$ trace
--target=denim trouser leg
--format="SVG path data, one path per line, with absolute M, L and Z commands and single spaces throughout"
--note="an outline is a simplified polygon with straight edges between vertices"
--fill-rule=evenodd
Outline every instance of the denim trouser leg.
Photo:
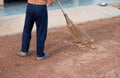
M 47 33 L 47 29 L 48 21 L 47 9 L 46 5 L 42 5 L 28 4 L 26 14 L 26 18 L 23 32 L 22 41 L 22 47 L 21 51 L 26 52 L 28 52 L 31 38 L 31 33 L 33 26 L 34 22 L 36 22 L 36 31 L 37 29 L 36 33 L 37 37 L 36 39 L 37 39 L 36 43 L 37 41 L 36 45 L 37 43 L 37 56 L 40 57 L 44 56 L 45 55 L 44 52 L 44 46 L 46 38 Z
M 44 46 L 46 38 L 47 32 L 48 19 L 47 10 L 46 6 L 42 6 L 41 8 L 43 9 L 39 10 L 40 8 L 36 10 L 38 12 L 35 12 L 36 20 L 36 27 L 37 31 L 36 32 L 37 36 L 36 40 L 37 38 L 37 56 L 40 57 L 44 56 L 45 55 L 44 52 Z
M 34 21 L 34 16 L 33 12 L 34 14 L 33 10 L 30 5 L 27 5 L 27 7 L 26 14 L 24 27 L 22 37 L 22 47 L 21 51 L 26 52 L 27 53 L 29 49 L 30 42 L 31 38 L 31 32 L 33 27 Z

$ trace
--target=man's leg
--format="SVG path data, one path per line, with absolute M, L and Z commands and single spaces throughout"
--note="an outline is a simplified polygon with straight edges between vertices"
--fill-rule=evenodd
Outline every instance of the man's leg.
M 47 10 L 46 6 L 42 5 L 39 7 L 38 8 L 36 11 L 36 21 L 37 35 L 37 57 L 44 57 L 45 56 L 44 49 L 45 40 L 46 40 L 47 31 L 48 19 Z
M 34 9 L 32 5 L 28 4 L 27 6 L 26 15 L 24 27 L 22 37 L 22 46 L 21 51 L 27 53 L 29 49 L 30 42 L 31 38 L 31 32 L 33 27 L 34 21 L 34 16 L 33 12 L 34 14 Z

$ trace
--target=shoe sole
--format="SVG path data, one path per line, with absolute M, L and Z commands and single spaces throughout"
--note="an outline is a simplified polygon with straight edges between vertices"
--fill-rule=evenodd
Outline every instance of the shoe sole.
M 52 55 L 48 54 L 50 55 L 47 55 L 43 57 L 37 57 L 37 60 L 43 60 L 50 57 Z
M 21 54 L 21 52 L 20 52 L 15 53 L 19 56 L 24 57 L 28 55 L 26 54 Z

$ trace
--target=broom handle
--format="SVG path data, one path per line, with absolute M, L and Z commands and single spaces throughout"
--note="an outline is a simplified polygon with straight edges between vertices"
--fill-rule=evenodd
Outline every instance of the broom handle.
M 63 14 L 66 15 L 66 13 L 65 13 L 61 4 L 59 0 L 56 0 L 58 5 L 60 8 Z

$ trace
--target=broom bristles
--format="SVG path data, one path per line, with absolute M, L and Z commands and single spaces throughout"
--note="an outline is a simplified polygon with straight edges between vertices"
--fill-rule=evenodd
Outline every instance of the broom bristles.
M 58 1 L 60 0 L 56 0 L 62 12 L 63 13 L 67 23 L 68 27 L 70 31 L 74 36 L 76 38 L 78 42 L 82 42 L 82 43 L 87 41 L 87 43 L 90 39 L 90 36 L 86 33 L 88 32 L 86 32 L 81 28 L 79 27 L 75 24 L 73 22 L 67 15 L 64 11 L 60 2 Z
M 67 15 L 68 14 L 64 14 L 66 21 L 68 25 L 67 25 L 70 31 L 74 36 L 77 40 L 79 42 L 85 42 L 90 40 L 91 39 L 88 33 L 84 30 L 78 26 L 74 23 L 73 22 Z

